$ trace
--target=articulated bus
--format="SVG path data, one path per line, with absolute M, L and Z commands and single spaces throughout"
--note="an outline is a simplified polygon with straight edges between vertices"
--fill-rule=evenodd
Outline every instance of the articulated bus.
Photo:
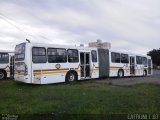
M 14 74 L 14 52 L 7 51 L 1 50 L 0 51 L 0 80 L 5 78 L 8 77 L 13 78 Z
M 111 77 L 137 76 L 145 76 L 152 75 L 152 62 L 151 57 L 143 55 L 132 54 L 116 51 L 105 49 L 96 48 L 82 47 L 69 46 L 57 45 L 34 43 L 27 42 L 16 45 L 15 52 L 15 70 L 14 79 L 21 82 L 35 84 L 46 84 L 64 82 L 79 80 L 98 78 Z
M 117 75 L 117 77 L 132 76 L 147 76 L 152 75 L 152 61 L 150 56 L 148 56 L 137 54 L 130 53 L 124 52 L 122 52 L 110 50 L 109 52 L 110 66 L 110 73 L 109 71 L 110 75 L 108 76 L 112 77 L 116 77 Z

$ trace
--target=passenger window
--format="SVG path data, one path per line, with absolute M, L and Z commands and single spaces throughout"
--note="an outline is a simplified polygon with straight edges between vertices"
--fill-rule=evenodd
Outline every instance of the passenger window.
M 129 63 L 129 61 L 128 54 L 121 54 L 121 63 Z
M 46 49 L 41 47 L 33 47 L 32 50 L 32 59 L 33 63 L 46 63 L 47 62 L 46 53 Z
M 142 63 L 146 68 L 147 66 L 147 57 L 143 57 L 142 59 Z
M 111 55 L 111 61 L 114 63 L 120 63 L 120 53 L 118 53 L 112 52 Z
M 91 51 L 92 58 L 92 62 L 97 62 L 97 52 L 94 50 Z
M 67 62 L 66 50 L 65 49 L 57 48 L 48 48 L 48 53 L 47 51 L 48 55 L 48 62 L 51 63 L 63 63 Z
M 9 54 L 7 53 L 0 53 L 0 63 L 9 63 Z
M 142 64 L 142 57 L 140 56 L 136 56 L 136 60 L 137 64 Z
M 68 49 L 67 54 L 68 52 L 68 62 L 72 63 L 79 62 L 78 50 L 74 49 Z
M 148 59 L 148 65 L 150 68 L 152 64 L 152 60 L 150 59 Z

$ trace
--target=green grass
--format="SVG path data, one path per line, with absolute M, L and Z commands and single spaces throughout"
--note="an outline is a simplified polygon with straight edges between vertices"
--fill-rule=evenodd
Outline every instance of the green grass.
M 124 86 L 126 87 L 118 86 L 114 86 L 106 82 L 97 82 L 100 80 L 79 81 L 68 84 L 63 83 L 59 84 L 43 85 L 34 85 L 28 84 L 18 83 L 12 80 L 2 80 L 0 83 L 0 114 L 21 114 L 25 115 L 34 114 L 116 114 L 139 113 L 160 113 L 160 86 L 151 84 L 143 84 L 131 86 Z

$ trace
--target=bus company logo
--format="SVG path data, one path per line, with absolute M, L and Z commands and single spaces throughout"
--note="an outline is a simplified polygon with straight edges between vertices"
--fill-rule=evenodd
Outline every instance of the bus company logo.
M 60 69 L 61 65 L 60 64 L 56 64 L 55 67 L 58 69 Z

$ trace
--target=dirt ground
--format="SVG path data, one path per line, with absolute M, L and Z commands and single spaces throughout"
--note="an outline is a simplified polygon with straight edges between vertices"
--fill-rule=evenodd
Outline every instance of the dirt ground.
M 152 76 L 142 77 L 133 77 L 117 78 L 110 78 L 106 80 L 107 79 L 96 80 L 94 83 L 94 84 L 99 85 L 105 84 L 109 84 L 121 86 L 125 86 L 137 84 L 146 83 L 151 83 L 155 84 L 160 85 L 160 70 L 153 70 L 153 74 Z
M 128 85 L 138 84 L 145 83 L 150 83 L 159 84 L 160 86 L 160 70 L 153 70 L 153 75 L 152 76 L 142 77 L 130 77 L 124 78 L 118 79 L 120 78 L 114 79 L 110 79 L 111 84 L 116 85 L 123 85 L 121 86 Z

